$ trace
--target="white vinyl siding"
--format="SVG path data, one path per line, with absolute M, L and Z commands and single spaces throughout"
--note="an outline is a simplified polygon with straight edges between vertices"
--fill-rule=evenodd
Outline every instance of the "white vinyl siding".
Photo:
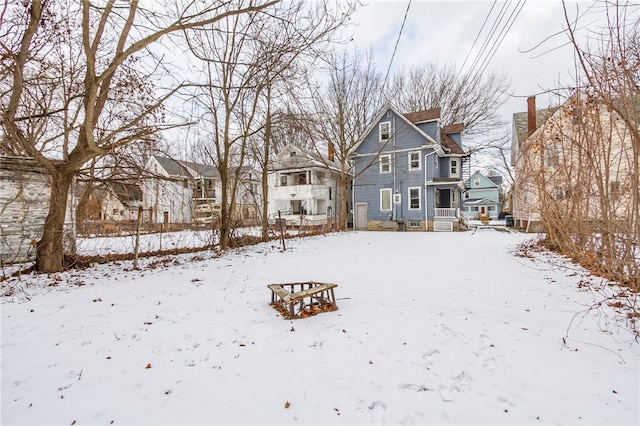
M 390 188 L 380 189 L 380 210 L 383 211 L 391 211 L 392 207 L 391 201 L 392 191 Z

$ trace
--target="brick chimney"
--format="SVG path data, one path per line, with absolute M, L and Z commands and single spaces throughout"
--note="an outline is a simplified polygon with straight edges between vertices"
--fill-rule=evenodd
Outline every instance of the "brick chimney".
M 527 136 L 530 136 L 536 129 L 536 109 L 535 96 L 531 96 L 527 98 Z
M 333 143 L 329 143 L 328 146 L 328 157 L 329 161 L 333 162 L 334 160 L 334 148 Z

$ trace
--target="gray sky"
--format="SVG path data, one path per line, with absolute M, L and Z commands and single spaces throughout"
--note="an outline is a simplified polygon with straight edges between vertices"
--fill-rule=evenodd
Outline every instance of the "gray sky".
M 503 28 L 510 14 L 524 5 L 489 63 L 487 70 L 506 73 L 513 83 L 512 95 L 501 111 L 501 115 L 510 122 L 513 113 L 526 110 L 526 96 L 538 94 L 537 103 L 540 108 L 557 102 L 557 97 L 542 93 L 562 85 L 573 85 L 574 66 L 572 46 L 563 46 L 568 40 L 565 34 L 546 39 L 566 27 L 561 0 L 529 0 L 525 2 L 512 1 L 507 3 L 507 11 L 498 28 Z M 424 62 L 437 62 L 461 66 L 469 54 L 464 70 L 469 68 L 478 55 L 480 49 L 505 2 L 489 0 L 460 1 L 412 0 L 406 21 L 393 62 L 391 73 L 403 66 L 408 67 Z M 364 48 L 373 47 L 378 65 L 383 72 L 387 70 L 409 0 L 369 0 L 353 17 L 354 26 L 349 30 L 353 35 L 353 42 Z M 596 16 L 602 6 L 596 6 L 588 11 L 580 21 L 583 34 L 597 29 Z M 570 16 L 575 16 L 577 8 L 581 14 L 592 6 L 591 0 L 566 3 Z M 478 37 L 485 19 L 487 23 Z M 479 38 L 471 51 L 475 38 Z M 499 38 L 496 34 L 491 40 Z

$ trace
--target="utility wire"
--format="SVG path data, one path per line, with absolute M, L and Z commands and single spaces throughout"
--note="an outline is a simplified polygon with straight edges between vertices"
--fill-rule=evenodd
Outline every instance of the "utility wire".
M 475 58 L 467 74 L 469 75 L 473 74 L 484 55 L 486 50 L 489 45 L 508 10 L 509 3 L 505 2 L 502 7 L 498 13 L 498 15 L 494 21 L 488 35 L 486 36 L 484 41 L 478 54 Z
M 482 75 L 488 66 L 490 62 L 497 52 L 500 46 L 516 20 L 523 8 L 526 3 L 526 0 L 523 0 L 520 6 L 520 1 L 516 4 L 516 8 L 512 12 L 508 19 L 508 20 L 500 34 L 498 35 L 499 39 L 494 42 L 495 48 L 492 47 L 490 54 L 487 56 L 476 73 L 474 77 L 477 76 Z M 508 27 L 506 26 L 508 23 Z
M 397 49 L 406 21 L 407 17 L 411 4 L 411 0 L 409 0 L 399 32 L 394 48 L 390 61 L 390 62 L 385 75 L 382 86 L 383 91 L 387 81 Z
M 484 29 L 487 22 L 498 0 L 494 0 L 494 1 L 477 35 L 462 64 L 458 71 L 454 80 L 457 80 L 465 66 L 481 34 Z

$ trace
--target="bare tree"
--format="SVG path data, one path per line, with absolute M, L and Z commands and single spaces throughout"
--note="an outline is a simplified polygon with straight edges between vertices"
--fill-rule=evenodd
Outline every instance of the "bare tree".
M 640 122 L 640 63 L 637 13 L 640 9 L 637 5 L 613 3 L 601 4 L 603 15 L 607 18 L 606 25 L 595 38 L 579 39 L 576 30 L 578 19 L 571 19 L 565 7 L 567 34 L 574 48 L 578 73 L 576 77 L 578 85 L 535 133 L 528 138 L 518 164 L 518 180 L 529 199 L 524 201 L 530 206 L 539 206 L 540 220 L 546 232 L 545 243 L 552 248 L 582 263 L 594 272 L 637 290 L 640 286 L 640 268 L 638 263 L 639 229 L 639 194 L 640 171 L 638 167 L 640 135 L 638 130 Z
M 37 244 L 36 269 L 45 272 L 59 271 L 63 266 L 62 232 L 69 189 L 75 173 L 91 160 L 109 153 L 118 147 L 149 139 L 162 128 L 154 116 L 180 85 L 176 82 L 162 90 L 149 90 L 149 83 L 162 70 L 161 59 L 149 53 L 149 48 L 163 37 L 186 30 L 212 24 L 230 16 L 259 12 L 273 6 L 278 0 L 251 3 L 224 1 L 196 10 L 193 1 L 183 5 L 178 1 L 173 8 L 146 10 L 135 0 L 125 3 L 109 0 L 98 6 L 86 0 L 69 4 L 62 14 L 55 2 L 33 1 L 5 7 L 3 15 L 3 32 L 6 27 L 7 39 L 16 42 L 2 45 L 3 53 L 2 86 L 7 87 L 1 120 L 2 126 L 12 150 L 31 156 L 51 174 L 51 196 L 49 213 L 45 222 L 42 237 Z M 65 53 L 59 66 L 42 66 L 51 50 L 62 44 L 53 36 L 62 27 L 70 40 L 64 45 Z M 62 108 L 44 104 L 37 99 L 61 99 Z M 69 63 L 77 64 L 75 74 L 69 71 Z M 130 97 L 132 88 L 133 84 L 140 96 Z
M 394 78 L 387 92 L 391 102 L 402 111 L 407 112 L 419 111 L 438 107 L 442 108 L 442 121 L 448 124 L 463 123 L 467 135 L 482 134 L 498 129 L 504 125 L 498 114 L 498 110 L 506 100 L 505 94 L 509 91 L 510 83 L 506 76 L 494 73 L 469 75 L 465 74 L 460 75 L 454 65 L 441 65 L 437 63 L 425 63 L 411 67 L 407 71 L 403 69 L 394 74 Z
M 274 122 L 273 107 L 278 105 L 283 97 L 290 99 L 294 96 L 291 89 L 303 62 L 307 67 L 322 48 L 332 40 L 335 30 L 345 23 L 355 7 L 349 1 L 333 9 L 326 0 L 309 4 L 299 3 L 278 6 L 271 9 L 268 15 L 252 15 L 231 17 L 225 20 L 226 27 L 217 32 L 196 31 L 189 37 L 193 53 L 206 64 L 207 81 L 201 86 L 200 95 L 195 97 L 210 128 L 212 144 L 211 159 L 218 167 L 222 182 L 222 213 L 220 246 L 224 249 L 228 241 L 230 214 L 236 196 L 234 182 L 238 182 L 238 176 L 225 176 L 233 171 L 237 171 L 247 158 L 249 143 L 258 141 L 259 147 L 253 146 L 251 151 L 255 156 L 251 159 L 259 166 L 262 177 L 262 236 L 266 239 L 268 230 L 266 212 L 268 197 L 267 175 L 273 140 L 272 135 L 274 124 L 278 125 L 282 116 L 276 113 Z
M 338 220 L 338 229 L 345 230 L 347 226 L 347 189 L 354 177 L 350 165 L 349 158 L 371 120 L 381 107 L 379 103 L 382 78 L 374 64 L 372 51 L 363 53 L 356 49 L 352 51 L 332 52 L 327 58 L 326 85 L 318 84 L 322 89 L 316 89 L 313 105 L 315 117 L 314 138 L 318 153 L 331 149 L 334 154 L 334 160 L 340 171 L 333 174 L 338 183 L 340 198 L 340 212 Z

